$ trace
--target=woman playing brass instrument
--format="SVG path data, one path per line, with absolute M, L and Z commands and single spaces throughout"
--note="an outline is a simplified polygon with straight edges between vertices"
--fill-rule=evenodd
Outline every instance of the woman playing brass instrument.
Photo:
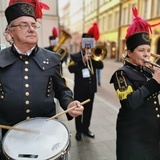
M 118 69 L 113 75 L 110 82 L 114 84 L 115 89 L 121 105 L 121 107 L 118 114 L 116 130 L 117 130 L 117 139 L 116 148 L 117 160 L 159 160 L 160 156 L 159 150 L 160 134 L 160 107 L 159 103 L 158 96 L 160 92 L 160 68 L 153 66 L 153 70 L 147 69 L 145 61 L 149 59 L 151 55 L 150 51 L 151 51 L 150 41 L 149 34 L 150 25 L 138 16 L 137 8 L 133 8 L 133 12 L 135 17 L 133 22 L 130 26 L 127 31 L 126 39 L 127 53 L 127 59 L 124 64 L 124 66 Z

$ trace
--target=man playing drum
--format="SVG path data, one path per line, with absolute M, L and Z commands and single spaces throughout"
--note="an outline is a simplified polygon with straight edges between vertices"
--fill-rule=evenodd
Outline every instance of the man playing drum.
M 11 36 L 13 40 L 12 46 L 0 51 L 0 124 L 3 125 L 12 126 L 24 120 L 29 120 L 30 118 L 41 117 L 51 117 L 56 114 L 56 110 L 55 105 L 54 98 L 58 99 L 61 107 L 66 110 L 74 106 L 78 106 L 67 113 L 68 120 L 83 114 L 82 113 L 84 108 L 79 101 L 74 101 L 72 91 L 66 86 L 65 81 L 60 72 L 60 55 L 39 47 L 37 43 L 38 43 L 38 39 L 37 30 L 39 27 L 37 24 L 37 18 L 34 12 L 34 6 L 30 3 L 22 2 L 18 1 L 18 2 L 11 3 L 5 11 L 5 15 L 8 23 L 7 31 Z M 2 129 L 2 136 L 5 136 L 6 130 Z M 34 4 L 38 6 L 39 5 L 35 3 L 41 3 L 35 0 Z

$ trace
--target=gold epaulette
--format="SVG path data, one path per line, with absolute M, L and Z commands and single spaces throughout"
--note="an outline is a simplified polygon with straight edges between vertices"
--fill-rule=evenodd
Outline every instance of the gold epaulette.
M 117 97 L 121 100 L 127 99 L 127 95 L 128 95 L 133 92 L 133 90 L 131 86 L 128 86 L 125 91 L 120 91 L 119 89 L 115 92 L 117 92 Z
M 120 88 L 116 90 L 117 96 L 120 100 L 122 100 L 127 99 L 127 95 L 128 95 L 133 92 L 133 90 L 132 86 L 128 85 L 127 84 L 124 75 L 123 77 L 123 72 L 122 70 L 120 75 L 117 75 L 117 72 L 116 75 L 117 80 L 118 84 L 118 88 Z

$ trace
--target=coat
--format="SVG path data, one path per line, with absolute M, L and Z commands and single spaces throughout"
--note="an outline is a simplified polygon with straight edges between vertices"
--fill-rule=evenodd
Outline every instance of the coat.
M 152 77 L 152 73 L 148 68 L 135 66 L 127 62 L 124 66 L 118 69 L 112 76 L 110 83 L 113 83 L 118 97 L 120 101 L 121 106 L 118 114 L 117 123 L 117 136 L 120 137 L 132 139 L 146 142 L 148 141 L 152 142 L 159 141 L 160 139 L 160 107 L 159 103 L 158 96 L 160 92 L 160 86 Z
M 73 94 L 71 90 L 66 86 L 65 81 L 62 77 L 60 73 L 60 57 L 58 54 L 54 53 L 42 48 L 37 47 L 31 52 L 33 52 L 29 57 L 19 56 L 19 55 L 13 46 L 0 51 L 0 56 L 0 124 L 9 125 L 13 125 L 19 122 L 30 118 L 37 117 L 50 117 L 56 114 L 56 110 L 55 105 L 54 98 L 58 99 L 62 108 L 66 110 L 68 105 L 73 99 Z M 73 119 L 68 114 L 68 119 Z
M 83 78 L 82 71 L 83 69 L 87 69 L 87 65 L 84 64 L 82 60 L 82 57 L 81 52 L 77 52 L 79 53 L 71 54 L 71 60 L 69 64 L 68 68 L 70 72 L 75 74 L 74 81 L 74 94 L 81 94 L 86 93 L 92 94 L 96 92 L 97 92 L 97 86 L 96 73 L 96 69 L 102 69 L 103 67 L 103 62 L 101 61 L 96 61 L 92 59 L 91 58 L 93 66 L 94 74 L 91 74 L 90 72 L 90 77 L 86 78 Z

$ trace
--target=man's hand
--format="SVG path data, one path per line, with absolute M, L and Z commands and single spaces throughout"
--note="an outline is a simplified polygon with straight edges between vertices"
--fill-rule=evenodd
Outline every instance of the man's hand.
M 73 117 L 78 117 L 78 116 L 83 114 L 84 107 L 81 104 L 79 101 L 76 100 L 70 103 L 67 108 L 68 110 L 69 108 L 75 107 L 74 109 L 71 110 L 67 113 Z M 76 107 L 75 106 L 76 106 Z

